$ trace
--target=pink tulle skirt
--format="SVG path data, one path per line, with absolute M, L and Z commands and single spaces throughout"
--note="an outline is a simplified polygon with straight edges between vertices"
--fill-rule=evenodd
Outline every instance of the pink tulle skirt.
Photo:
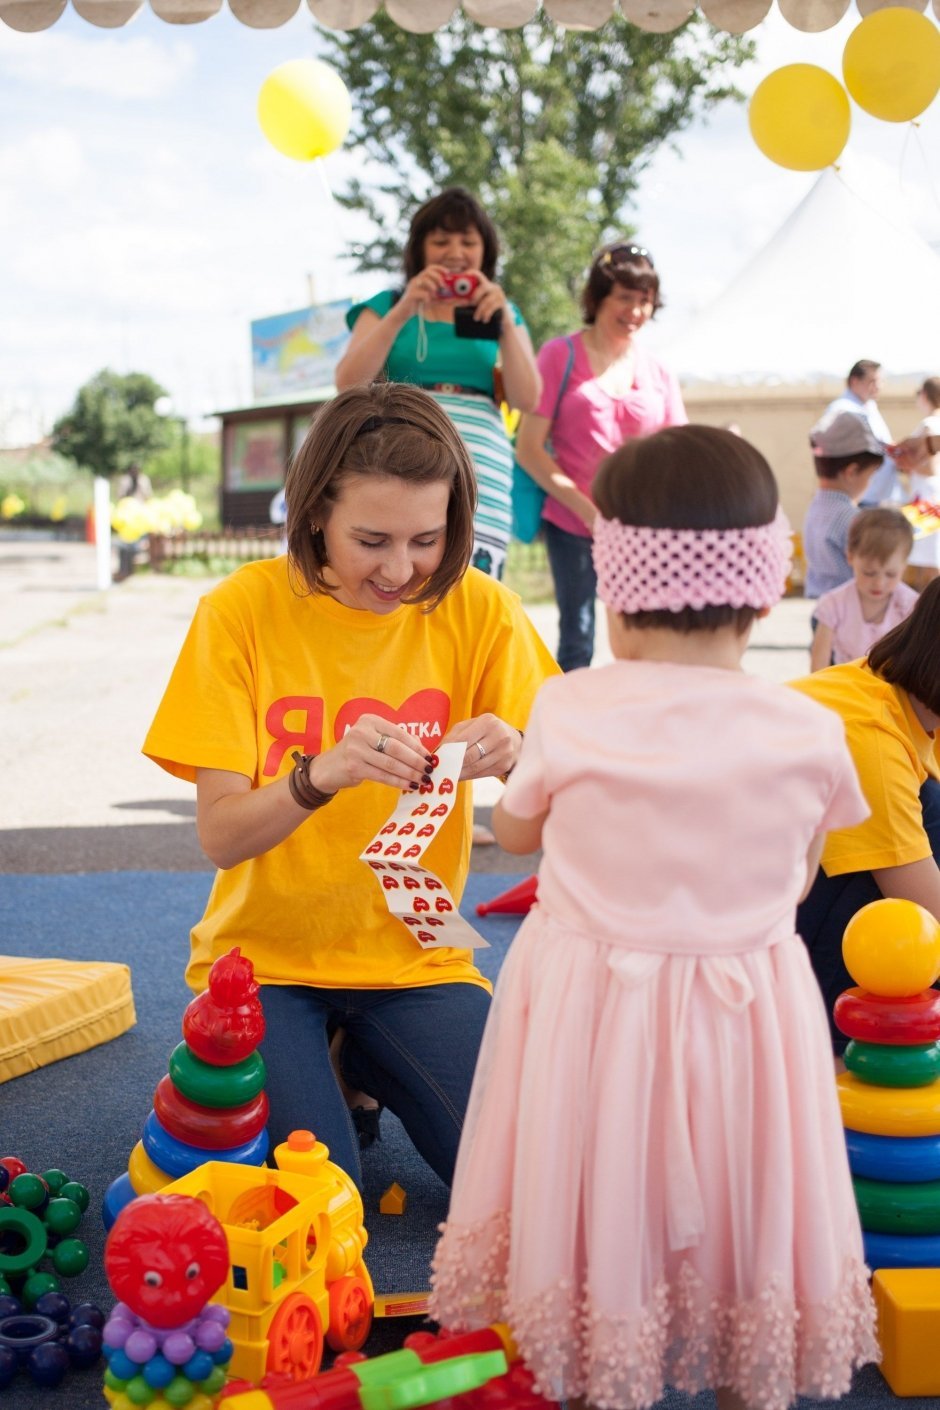
M 644 1407 L 658 1401 L 667 1385 L 690 1392 L 727 1385 L 762 1410 L 782 1410 L 798 1396 L 837 1397 L 848 1391 L 853 1368 L 877 1357 L 873 1312 L 836 1094 L 828 1027 L 805 949 L 797 938 L 733 956 L 671 956 L 608 945 L 564 930 L 535 909 L 524 924 L 503 968 L 481 1052 L 459 1156 L 450 1211 L 434 1260 L 432 1314 L 445 1325 L 460 1330 L 506 1320 L 543 1393 L 555 1399 L 583 1396 L 599 1407 Z

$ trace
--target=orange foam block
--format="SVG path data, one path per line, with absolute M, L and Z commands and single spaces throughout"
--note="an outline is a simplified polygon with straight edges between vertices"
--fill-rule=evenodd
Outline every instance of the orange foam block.
M 402 1215 L 405 1211 L 407 1200 L 407 1195 L 405 1191 L 397 1182 L 393 1182 L 383 1194 L 379 1202 L 379 1212 L 386 1215 Z

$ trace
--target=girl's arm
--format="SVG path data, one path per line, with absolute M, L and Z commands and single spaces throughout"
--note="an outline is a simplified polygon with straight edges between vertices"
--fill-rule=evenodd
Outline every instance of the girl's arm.
M 529 413 L 522 416 L 516 442 L 516 457 L 521 465 L 546 492 L 580 518 L 589 530 L 593 528 L 596 510 L 590 498 L 580 490 L 547 451 L 546 444 L 551 428 L 550 418 Z
M 356 321 L 345 353 L 336 366 L 334 380 L 337 390 L 342 391 L 352 386 L 373 381 L 381 374 L 393 345 L 404 324 L 415 314 L 423 303 L 435 297 L 444 269 L 437 265 L 428 265 L 410 280 L 397 302 L 381 317 L 371 308 L 363 309 Z
M 272 784 L 254 789 L 248 776 L 224 770 L 200 768 L 196 772 L 197 802 L 197 833 L 204 852 L 215 865 L 226 870 L 272 849 L 294 832 L 313 813 L 294 800 L 287 776 Z M 433 765 L 425 747 L 403 727 L 394 725 L 378 716 L 363 715 L 335 747 L 311 759 L 306 769 L 308 784 L 326 796 L 368 780 L 388 785 L 400 791 L 420 784 Z M 383 753 L 375 747 L 381 735 L 388 736 Z
M 806 877 L 804 886 L 799 898 L 799 902 L 805 900 L 811 889 L 816 877 L 826 837 L 826 833 L 819 833 L 814 838 L 807 852 L 806 865 Z
M 498 843 L 505 850 L 513 854 L 524 855 L 533 852 L 541 846 L 543 826 L 548 816 L 547 811 L 533 818 L 520 818 L 507 811 L 502 800 L 498 800 L 494 807 L 492 815 L 492 827 Z
M 810 669 L 812 673 L 830 666 L 832 659 L 832 652 L 833 632 L 831 627 L 821 622 L 817 622 L 810 651 Z
M 940 868 L 932 856 L 909 864 L 872 870 L 872 874 L 884 897 L 909 900 L 921 905 L 940 922 Z

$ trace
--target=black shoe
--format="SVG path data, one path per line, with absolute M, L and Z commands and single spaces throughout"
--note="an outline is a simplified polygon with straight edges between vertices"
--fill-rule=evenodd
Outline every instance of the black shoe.
M 350 1114 L 358 1136 L 360 1151 L 366 1151 L 376 1140 L 381 1140 L 380 1123 L 381 1107 L 368 1108 L 361 1106 L 357 1106 L 350 1109 Z

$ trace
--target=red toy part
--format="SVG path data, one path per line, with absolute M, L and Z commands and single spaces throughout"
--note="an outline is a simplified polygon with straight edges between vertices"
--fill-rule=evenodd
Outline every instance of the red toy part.
M 838 996 L 833 1009 L 834 1022 L 841 1032 L 850 1038 L 888 1045 L 910 1045 L 933 1042 L 940 1038 L 940 990 L 928 989 L 910 997 L 883 997 L 854 986 Z
M 114 1292 L 137 1316 L 158 1328 L 173 1328 L 193 1319 L 227 1278 L 229 1257 L 224 1229 L 202 1201 L 187 1195 L 141 1195 L 119 1212 L 107 1240 L 104 1255 L 105 1271 Z
M 518 914 L 526 914 L 537 901 L 537 875 L 533 875 L 488 902 L 480 902 L 476 908 L 477 915 L 482 916 L 493 913 Z
M 239 1062 L 252 1053 L 264 1036 L 265 1024 L 262 1008 L 257 996 L 259 985 L 254 981 L 252 963 L 236 948 L 215 961 L 209 973 L 208 989 L 193 1000 L 185 1011 L 182 1023 L 183 1037 L 193 1053 L 205 1062 L 217 1066 L 227 1066 Z
M 269 1112 L 268 1098 L 263 1091 L 250 1101 L 235 1107 L 209 1107 L 200 1105 L 185 1097 L 174 1085 L 169 1075 L 164 1075 L 154 1093 L 154 1111 L 162 1127 L 177 1140 L 200 1149 L 221 1150 L 244 1144 L 255 1139 L 266 1125 Z

